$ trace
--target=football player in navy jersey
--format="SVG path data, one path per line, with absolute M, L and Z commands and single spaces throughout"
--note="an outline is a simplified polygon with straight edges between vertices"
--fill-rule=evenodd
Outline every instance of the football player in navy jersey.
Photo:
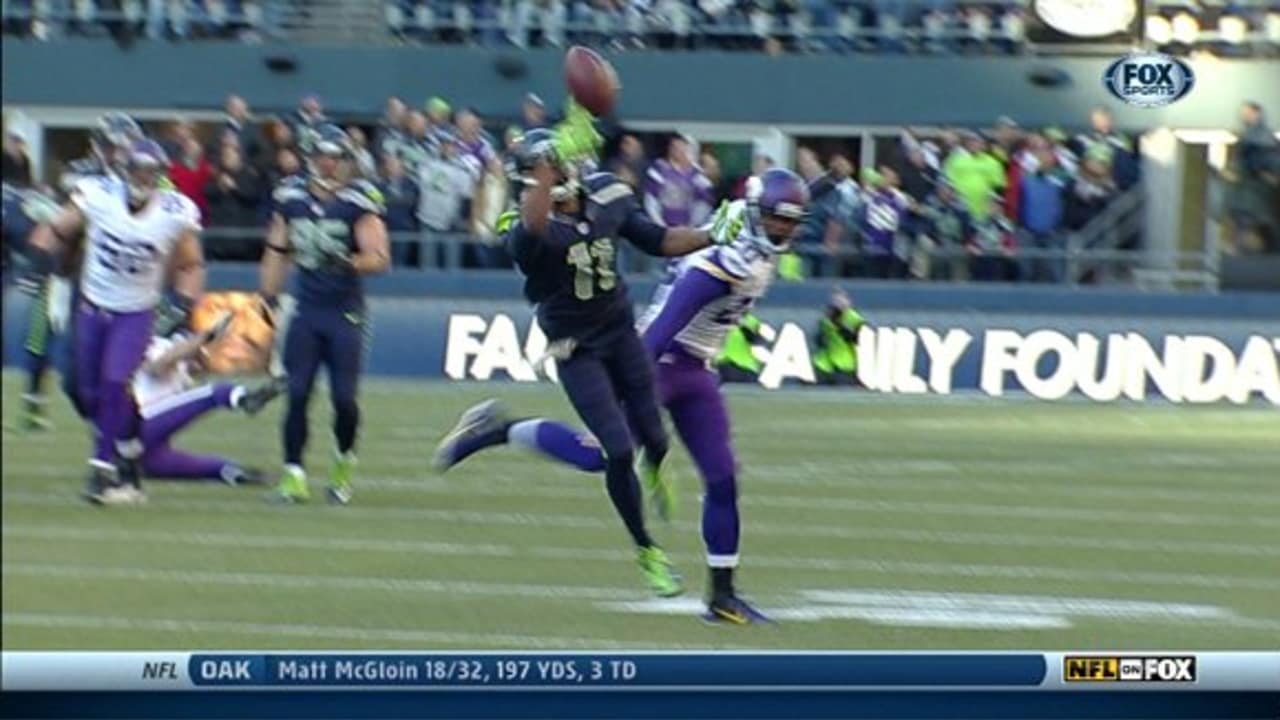
M 272 316 L 291 260 L 298 268 L 294 290 L 296 309 L 285 333 L 283 363 L 288 376 L 288 407 L 283 430 L 285 472 L 272 498 L 289 504 L 307 501 L 311 495 L 302 459 L 308 432 L 307 405 L 319 366 L 326 366 L 334 414 L 335 460 L 330 470 L 327 496 L 331 503 L 345 505 L 351 501 L 355 459 L 354 449 L 360 416 L 357 395 L 367 331 L 363 276 L 383 272 L 389 267 L 390 255 L 382 195 L 373 184 L 355 177 L 353 146 L 344 131 L 332 124 L 319 125 L 307 151 L 307 174 L 285 178 L 273 192 L 274 207 L 262 262 L 261 291 L 268 313 Z
M 611 173 L 579 174 L 599 141 L 584 110 L 574 107 L 557 130 L 535 129 L 525 133 L 516 150 L 513 173 L 524 187 L 518 212 L 506 216 L 505 241 L 525 279 L 524 295 L 536 308 L 537 319 L 549 342 L 549 355 L 557 360 L 559 379 L 572 405 L 604 450 L 607 493 L 637 548 L 639 565 L 652 589 L 663 597 L 682 593 L 680 579 L 647 530 L 643 518 L 639 483 L 633 464 L 635 443 L 643 449 L 643 474 L 660 510 L 675 494 L 659 469 L 670 444 L 659 414 L 650 360 L 636 330 L 632 304 L 616 264 L 617 245 L 624 240 L 654 256 L 681 256 L 709 245 L 710 237 L 707 231 L 681 227 L 665 228 L 648 219 L 630 187 Z M 495 403 L 485 403 L 469 410 L 440 445 L 435 464 L 443 471 L 481 447 L 505 442 L 505 424 Z

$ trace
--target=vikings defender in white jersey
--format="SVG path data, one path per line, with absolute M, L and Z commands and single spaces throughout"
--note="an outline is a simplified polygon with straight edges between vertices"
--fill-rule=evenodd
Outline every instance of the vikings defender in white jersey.
M 175 434 L 209 412 L 218 409 L 235 409 L 253 415 L 285 389 L 283 380 L 274 380 L 256 388 L 222 382 L 198 385 L 196 378 L 202 373 L 204 349 L 219 339 L 231 325 L 232 315 L 228 314 L 207 331 L 187 336 L 181 333 L 152 339 L 147 351 L 145 361 L 133 379 L 132 388 L 142 421 L 139 436 L 143 445 L 141 471 L 147 478 L 158 478 L 220 481 L 232 485 L 261 484 L 264 477 L 262 473 L 225 458 L 188 453 L 171 447 L 170 440 Z
M 711 362 L 720 351 L 727 333 L 769 288 L 778 260 L 807 212 L 809 196 L 806 184 L 796 173 L 776 168 L 763 174 L 756 190 L 748 200 L 720 208 L 710 230 L 718 245 L 678 260 L 641 321 L 644 345 L 656 364 L 655 381 L 659 402 L 667 409 L 702 478 L 705 490 L 702 523 L 710 577 L 706 621 L 733 624 L 764 622 L 768 619 L 736 595 L 732 576 L 738 563 L 739 523 L 735 469 L 727 412 Z M 442 449 L 457 458 L 502 442 L 524 446 L 588 472 L 598 472 L 604 465 L 604 455 L 594 438 L 558 422 L 542 418 L 506 420 L 493 401 L 471 408 L 463 418 L 463 439 L 447 440 Z M 670 515 L 674 492 L 654 494 L 660 512 Z
M 53 265 L 66 244 L 84 229 L 86 242 L 75 319 L 75 358 L 80 405 L 97 429 L 90 482 L 84 497 L 94 503 L 111 504 L 141 502 L 139 420 L 128 383 L 143 361 L 152 332 L 153 312 L 159 303 L 164 284 L 172 269 L 174 289 L 189 307 L 204 288 L 204 267 L 199 235 L 201 228 L 199 212 L 192 201 L 177 191 L 156 189 L 168 161 L 156 142 L 145 138 L 133 141 L 127 150 L 126 177 L 100 176 L 77 181 L 69 204 L 47 225 L 40 228 L 31 242 Z

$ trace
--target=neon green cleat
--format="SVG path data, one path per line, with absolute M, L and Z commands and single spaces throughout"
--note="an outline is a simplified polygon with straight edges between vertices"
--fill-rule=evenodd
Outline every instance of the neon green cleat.
M 307 502 L 310 498 L 310 492 L 305 471 L 300 468 L 292 467 L 287 467 L 279 483 L 272 494 L 273 501 L 284 504 L 298 504 Z
M 683 593 L 682 581 L 680 577 L 675 571 L 664 551 L 656 546 L 638 548 L 637 560 L 651 589 L 658 595 L 662 597 L 674 597 Z
M 646 454 L 642 453 L 639 465 L 639 474 L 650 501 L 659 517 L 666 522 L 671 522 L 675 514 L 678 501 L 678 495 L 675 481 L 672 473 L 664 471 L 665 461 L 657 463 L 651 463 Z
M 327 497 L 330 504 L 339 505 L 348 505 L 353 497 L 353 483 L 356 461 L 354 453 L 347 453 L 336 454 L 334 462 L 329 474 L 329 486 L 327 490 Z

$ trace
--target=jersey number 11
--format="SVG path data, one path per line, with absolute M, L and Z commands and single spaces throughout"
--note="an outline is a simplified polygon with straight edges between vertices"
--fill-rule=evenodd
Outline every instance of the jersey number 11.
M 576 243 L 568 249 L 567 262 L 575 268 L 574 285 L 574 294 L 580 300 L 589 300 L 593 298 L 597 288 L 604 293 L 616 288 L 616 274 L 613 266 L 615 251 L 611 238 L 602 238 L 589 242 Z

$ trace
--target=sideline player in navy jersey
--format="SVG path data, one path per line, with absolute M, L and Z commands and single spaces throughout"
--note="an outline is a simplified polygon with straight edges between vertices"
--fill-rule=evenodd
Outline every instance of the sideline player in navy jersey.
M 514 172 L 524 187 L 517 221 L 505 232 L 506 245 L 526 278 L 524 294 L 536 306 L 537 319 L 549 342 L 549 354 L 557 360 L 559 379 L 571 403 L 604 450 L 607 492 L 638 550 L 638 561 L 653 591 L 665 597 L 682 593 L 681 581 L 645 527 L 639 483 L 633 465 L 635 444 L 642 446 L 645 479 L 661 510 L 674 494 L 659 470 L 670 445 L 656 402 L 651 363 L 636 330 L 632 305 L 616 264 L 616 243 L 625 239 L 652 256 L 680 256 L 709 245 L 709 232 L 687 228 L 664 228 L 648 219 L 630 187 L 610 173 L 579 174 L 583 158 L 594 152 L 595 133 L 584 110 L 572 108 L 568 119 L 554 131 L 536 128 L 523 135 L 516 152 Z M 495 444 L 504 440 L 503 424 L 493 404 L 484 404 L 465 414 L 453 432 L 442 442 L 436 457 L 436 466 L 445 470 L 476 445 Z
M 355 460 L 354 448 L 359 421 L 358 382 L 362 368 L 367 323 L 362 276 L 384 272 L 389 266 L 389 243 L 381 192 L 369 182 L 355 178 L 353 147 L 346 133 L 333 124 L 319 125 L 307 154 L 308 173 L 284 179 L 273 193 L 274 208 L 261 267 L 261 291 L 268 314 L 273 318 L 290 260 L 299 267 L 295 288 L 296 310 L 285 334 L 284 368 L 288 375 L 288 407 L 283 430 L 285 468 L 274 499 L 295 504 L 309 499 L 310 491 L 302 460 L 308 433 L 307 407 L 314 380 L 321 365 L 326 366 L 334 414 L 335 460 L 329 474 L 328 501 L 344 505 L 351 501 Z
M 66 281 L 35 271 L 26 257 L 27 240 L 39 223 L 47 221 L 57 214 L 59 207 L 56 200 L 32 189 L 23 189 L 4 183 L 3 187 L 2 232 L 6 266 L 6 285 L 10 274 L 14 274 L 18 291 L 31 297 L 23 346 L 23 366 L 26 378 L 22 399 L 22 410 L 16 428 L 22 431 L 39 431 L 51 428 L 45 414 L 44 382 L 50 362 L 49 354 L 54 335 L 61 335 L 65 330 L 66 311 L 60 315 L 61 324 L 53 322 L 56 310 L 67 311 L 65 295 Z

